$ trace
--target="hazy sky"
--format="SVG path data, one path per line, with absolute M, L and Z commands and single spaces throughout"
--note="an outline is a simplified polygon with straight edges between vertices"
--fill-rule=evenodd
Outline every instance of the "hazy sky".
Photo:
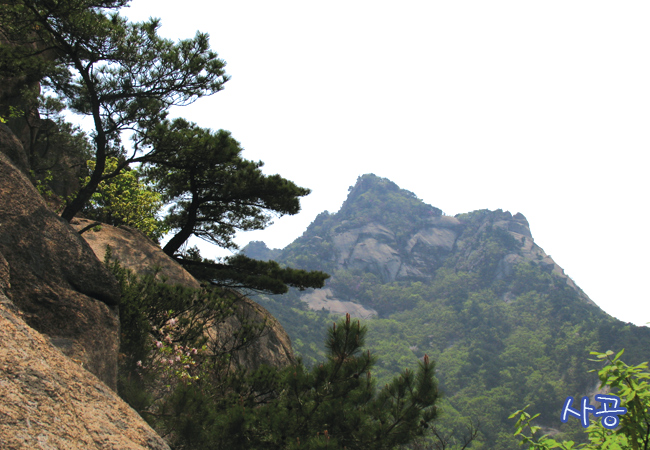
M 208 128 L 230 130 L 245 149 L 244 157 L 265 162 L 265 173 L 277 173 L 313 191 L 297 216 L 280 219 L 267 230 L 239 235 L 240 246 L 251 240 L 263 240 L 271 247 L 284 247 L 300 235 L 321 210 L 337 211 L 359 175 L 369 172 L 387 178 L 450 215 L 486 208 L 521 212 L 527 217 L 535 240 L 595 302 L 611 315 L 640 325 L 650 321 L 650 295 L 646 286 L 650 265 L 648 194 L 650 190 L 648 146 L 650 141 L 650 1 L 397 1 L 185 1 L 136 0 L 122 13 L 134 21 L 154 16 L 162 19 L 161 35 L 175 39 L 192 37 L 198 29 L 211 35 L 211 45 L 227 63 L 227 71 L 232 77 L 224 91 L 173 112 Z M 221 254 L 202 246 L 205 256 Z

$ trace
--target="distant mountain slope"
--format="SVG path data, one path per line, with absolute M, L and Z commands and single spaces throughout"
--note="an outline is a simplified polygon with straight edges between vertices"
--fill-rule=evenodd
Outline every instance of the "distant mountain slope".
M 579 426 L 559 423 L 559 414 L 564 398 L 594 392 L 597 378 L 589 374 L 588 351 L 626 348 L 627 362 L 634 363 L 650 359 L 650 329 L 622 323 L 603 312 L 589 298 L 540 247 L 535 244 L 527 221 L 521 213 L 481 210 L 450 217 L 389 181 L 370 174 L 360 177 L 338 213 L 321 213 L 298 240 L 282 250 L 269 250 L 260 242 L 243 249 L 249 256 L 264 255 L 294 267 L 326 271 L 332 275 L 325 289 L 260 300 L 283 324 L 294 341 L 295 349 L 309 362 L 322 352 L 321 343 L 329 313 L 348 313 L 368 320 L 370 346 L 381 359 L 376 376 L 381 380 L 407 366 L 414 366 L 425 353 L 437 360 L 438 378 L 446 396 L 446 419 L 442 419 L 441 427 L 450 427 L 463 418 L 482 422 L 480 437 L 489 449 L 517 448 L 508 414 L 530 403 L 531 411 L 542 412 L 546 426 L 564 431 L 569 437 L 580 439 L 584 434 Z

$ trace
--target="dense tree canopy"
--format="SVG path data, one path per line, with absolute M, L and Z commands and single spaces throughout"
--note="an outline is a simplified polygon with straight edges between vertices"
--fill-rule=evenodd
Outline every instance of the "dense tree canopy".
M 225 64 L 210 47 L 207 33 L 197 33 L 194 38 L 173 42 L 158 36 L 159 21 L 154 19 L 140 23 L 131 23 L 112 10 L 125 6 L 129 2 L 122 0 L 78 0 L 64 1 L 11 0 L 1 4 L 0 16 L 3 32 L 14 45 L 8 46 L 1 52 L 3 72 L 7 73 L 18 60 L 36 61 L 32 64 L 23 63 L 21 68 L 39 75 L 43 84 L 59 96 L 73 112 L 92 117 L 94 126 L 94 147 L 95 167 L 87 183 L 67 205 L 62 214 L 63 218 L 69 221 L 84 207 L 101 181 L 116 175 L 129 164 L 144 157 L 126 151 L 121 142 L 121 132 L 128 130 L 136 132 L 136 136 L 164 118 L 172 105 L 188 105 L 198 98 L 221 90 L 228 78 L 224 70 Z M 107 158 L 122 156 L 120 165 L 111 173 L 105 174 Z M 40 63 L 42 54 L 51 55 L 55 62 L 50 64 Z
M 153 149 L 147 161 L 147 175 L 164 196 L 164 200 L 174 205 L 166 219 L 168 224 L 176 233 L 163 249 L 171 257 L 192 234 L 224 248 L 237 248 L 232 239 L 237 230 L 263 229 L 269 224 L 272 212 L 280 215 L 297 213 L 300 209 L 299 198 L 308 194 L 310 189 L 302 188 L 278 175 L 265 176 L 260 169 L 264 163 L 246 160 L 241 155 L 242 149 L 239 143 L 225 130 L 214 131 L 205 129 L 181 119 L 172 122 L 164 121 L 148 133 L 146 143 Z
M 232 371 L 234 354 L 262 332 L 266 332 L 263 323 L 248 322 L 224 345 L 202 332 L 206 324 L 228 320 L 231 310 L 237 310 L 237 297 L 221 295 L 220 290 L 210 289 L 197 291 L 156 282 L 154 275 L 139 279 L 113 263 L 112 268 L 121 281 L 125 295 L 121 318 L 123 338 L 121 343 L 120 390 L 125 399 L 176 448 L 201 449 L 290 449 L 303 448 L 392 449 L 422 435 L 437 415 L 438 388 L 434 375 L 434 363 L 425 355 L 416 371 L 406 370 L 378 390 L 373 372 L 376 358 L 364 348 L 366 327 L 349 316 L 330 327 L 325 344 L 328 350 L 326 359 L 309 370 L 299 361 L 285 368 L 262 366 L 256 369 Z
M 73 0 L 65 2 L 26 0 L 12 0 L 0 3 L 0 30 L 6 39 L 0 46 L 0 76 L 25 76 L 41 83 L 60 105 L 93 119 L 90 172 L 82 181 L 80 189 L 67 200 L 61 216 L 69 221 L 80 211 L 115 224 L 147 223 L 155 228 L 140 226 L 143 231 L 157 239 L 166 228 L 175 232 L 163 250 L 172 257 L 192 234 L 224 248 L 236 248 L 232 239 L 237 230 L 262 229 L 270 223 L 272 215 L 295 214 L 300 210 L 299 198 L 310 192 L 277 175 L 263 175 L 260 163 L 241 158 L 241 145 L 226 131 L 204 129 L 180 119 L 170 122 L 165 119 L 171 106 L 190 104 L 200 97 L 220 91 L 228 78 L 224 70 L 225 64 L 210 47 L 207 34 L 198 32 L 194 38 L 175 42 L 158 36 L 159 21 L 153 19 L 140 23 L 130 23 L 116 11 L 129 2 L 124 0 Z M 266 264 L 257 275 L 251 272 L 254 265 L 239 257 L 224 275 L 224 265 L 212 264 L 212 273 L 206 273 L 206 260 L 201 268 L 206 280 L 220 279 L 222 284 L 240 285 L 247 279 L 251 288 L 284 293 L 288 284 L 303 287 L 320 287 L 327 275 L 312 276 Z M 131 176 L 121 175 L 134 163 L 144 164 L 148 176 L 169 208 L 163 226 L 159 222 L 158 212 L 152 203 L 142 215 L 142 220 L 134 218 L 133 194 L 150 194 L 149 188 Z M 120 139 L 123 131 L 131 131 L 132 147 L 128 150 Z M 285 280 L 279 283 L 268 278 L 271 273 Z M 122 190 L 128 177 L 130 188 Z

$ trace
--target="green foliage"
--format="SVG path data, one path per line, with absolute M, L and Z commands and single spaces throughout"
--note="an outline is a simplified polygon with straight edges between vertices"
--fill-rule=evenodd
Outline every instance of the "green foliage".
M 0 123 L 7 123 L 9 119 L 18 118 L 22 117 L 25 113 L 20 109 L 14 106 L 10 105 L 7 107 L 8 113 L 6 116 L 0 116 Z
M 54 194 L 49 185 L 53 180 L 53 175 L 51 170 L 47 170 L 42 178 L 42 179 L 37 178 L 35 171 L 31 170 L 30 173 L 31 177 L 35 180 L 35 186 L 41 196 L 47 198 L 54 196 Z
M 206 258 L 202 258 L 198 250 L 195 246 L 174 259 L 179 262 L 197 279 L 211 285 L 235 289 L 241 289 L 247 292 L 279 294 L 286 293 L 290 286 L 303 290 L 307 288 L 321 288 L 329 275 L 319 271 L 307 271 L 285 267 L 281 267 L 276 261 L 260 261 L 249 258 L 242 254 L 238 254 L 225 258 L 223 263 Z
M 438 209 L 422 202 L 411 192 L 401 189 L 394 183 L 386 179 L 378 177 L 373 174 L 368 174 L 360 177 L 350 195 L 341 208 L 339 219 L 347 220 L 347 223 L 338 227 L 338 232 L 357 227 L 373 222 L 382 224 L 397 234 L 397 240 L 401 243 L 403 238 L 407 236 L 409 232 L 425 223 L 428 218 L 440 216 L 442 212 Z
M 166 226 L 158 217 L 163 205 L 160 194 L 149 188 L 144 182 L 138 170 L 124 170 L 114 177 L 100 182 L 96 191 L 92 196 L 88 205 L 84 210 L 84 214 L 89 218 L 116 226 L 127 225 L 139 230 L 152 239 L 157 241 L 169 230 Z M 110 173 L 116 170 L 119 163 L 116 158 L 107 158 L 105 172 Z M 95 168 L 95 162 L 90 159 L 87 163 L 91 173 Z M 89 182 L 90 175 L 83 180 L 84 185 Z
M 41 96 L 34 100 L 34 108 L 20 116 L 13 116 L 9 121 L 9 126 L 14 130 L 25 130 L 28 126 L 34 138 L 24 146 L 27 155 L 31 178 L 40 193 L 50 204 L 62 208 L 66 198 L 78 190 L 80 186 L 80 178 L 86 177 L 87 171 L 86 161 L 92 156 L 92 145 L 88 136 L 77 126 L 65 120 L 61 113 L 63 108 L 59 101 L 51 97 Z M 36 107 L 40 118 L 37 122 L 34 117 Z
M 225 270 L 217 274 L 216 283 L 222 282 L 227 285 L 239 282 L 242 288 L 259 290 L 276 294 L 286 293 L 289 286 L 303 290 L 307 288 L 321 288 L 329 275 L 319 271 L 307 271 L 280 266 L 277 262 L 273 261 L 262 262 L 248 258 L 243 255 L 239 254 L 228 258 Z
M 515 435 L 520 437 L 521 445 L 526 445 L 528 449 L 538 449 L 542 450 L 558 448 L 566 450 L 573 449 L 609 449 L 613 450 L 632 449 L 636 450 L 647 449 L 650 445 L 650 386 L 648 382 L 650 375 L 647 361 L 635 366 L 631 366 L 620 360 L 623 350 L 614 355 L 614 351 L 608 351 L 604 353 L 590 352 L 598 358 L 590 361 L 605 362 L 605 366 L 598 371 L 598 376 L 601 382 L 600 388 L 608 386 L 614 394 L 621 398 L 621 405 L 627 408 L 627 413 L 619 416 L 620 425 L 615 431 L 603 427 L 599 420 L 592 418 L 590 426 L 586 430 L 588 442 L 578 445 L 573 441 L 558 441 L 547 435 L 537 436 L 541 430 L 540 426 L 532 425 L 532 421 L 537 418 L 540 414 L 531 415 L 525 411 L 527 407 L 512 414 L 509 418 L 517 418 Z
M 362 303 L 371 307 L 376 308 L 380 301 L 377 301 L 375 294 L 376 288 L 381 285 L 381 281 L 375 274 L 358 270 L 347 270 L 339 269 L 333 273 L 332 279 L 328 284 L 328 288 L 335 290 L 341 299 Z
M 41 2 L 33 0 L 16 0 L 0 5 L 1 30 L 7 42 L 0 45 L 0 74 L 29 76 L 48 89 L 43 105 L 60 112 L 65 107 L 74 112 L 92 117 L 95 128 L 91 148 L 93 163 L 88 166 L 90 172 L 79 188 L 63 195 L 67 202 L 61 216 L 68 221 L 84 208 L 87 214 L 114 224 L 126 223 L 140 229 L 156 241 L 168 228 L 176 232 L 164 248 L 172 256 L 192 234 L 226 248 L 236 248 L 232 239 L 237 230 L 261 229 L 268 225 L 273 215 L 294 214 L 299 211 L 299 198 L 310 192 L 277 175 L 265 176 L 260 169 L 263 163 L 249 161 L 241 157 L 241 146 L 225 130 L 212 132 L 180 119 L 170 122 L 165 120 L 171 106 L 189 104 L 201 97 L 220 91 L 229 77 L 224 72 L 225 63 L 210 49 L 208 35 L 200 32 L 193 38 L 175 42 L 158 36 L 159 21 L 154 19 L 140 23 L 131 23 L 114 11 L 128 4 L 128 0 L 77 0 L 66 2 Z M 162 199 L 170 206 L 164 226 L 155 218 L 160 200 L 139 181 L 137 172 L 127 170 L 133 163 L 146 163 L 148 178 L 156 184 Z M 132 132 L 133 151 L 124 147 L 120 136 L 127 130 Z
M 483 287 L 491 287 L 500 262 L 507 254 L 517 254 L 521 252 L 520 243 L 506 230 L 494 224 L 509 216 L 501 211 L 477 210 L 470 213 L 462 214 L 455 217 L 463 224 L 463 230 L 456 243 L 457 249 L 444 263 L 445 268 L 476 274 Z
M 601 388 L 606 385 L 610 387 L 621 399 L 622 404 L 628 409 L 628 413 L 620 417 L 620 428 L 615 433 L 626 436 L 628 446 L 634 449 L 647 449 L 650 445 L 650 386 L 648 382 L 650 375 L 647 361 L 633 367 L 620 360 L 624 350 L 622 350 L 615 355 L 611 350 L 605 353 L 591 352 L 597 359 L 592 361 L 606 361 L 605 366 L 597 372 L 601 383 Z M 602 439 L 605 435 L 599 434 L 596 439 Z
M 115 175 L 131 163 L 144 160 L 146 156 L 135 151 L 128 158 L 120 140 L 122 130 L 133 130 L 136 143 L 152 126 L 164 118 L 171 106 L 188 104 L 203 96 L 212 94 L 220 90 L 228 79 L 224 70 L 225 63 L 210 49 L 208 35 L 200 32 L 193 38 L 176 42 L 158 37 L 159 21 L 153 19 L 140 23 L 131 23 L 113 11 L 128 4 L 127 0 L 77 0 L 62 2 L 45 2 L 33 0 L 17 0 L 4 3 L 0 9 L 0 22 L 10 45 L 0 47 L 0 73 L 13 69 L 28 74 L 60 98 L 71 111 L 92 117 L 94 125 L 93 155 L 96 165 L 88 182 L 66 206 L 61 216 L 68 221 L 84 207 L 102 180 Z M 108 157 L 121 158 L 120 166 L 111 175 L 105 175 L 105 166 Z
M 254 371 L 237 368 L 232 357 L 242 346 L 253 341 L 263 329 L 263 324 L 247 323 L 238 316 L 244 327 L 226 340 L 212 341 L 207 329 L 215 330 L 215 326 L 237 313 L 237 297 L 220 290 L 196 290 L 165 284 L 152 275 L 139 278 L 110 259 L 110 250 L 106 259 L 120 282 L 123 294 L 120 309 L 121 333 L 119 392 L 150 424 L 170 441 L 175 448 L 210 449 L 281 449 L 308 448 L 391 449 L 398 445 L 405 444 L 422 434 L 436 415 L 437 384 L 433 376 L 434 364 L 425 356 L 417 371 L 405 371 L 377 392 L 371 371 L 376 359 L 363 349 L 367 327 L 347 318 L 330 328 L 326 344 L 328 351 L 327 361 L 308 369 L 300 362 L 281 370 L 263 366 Z
M 230 394 L 204 402 L 197 391 L 187 387 L 175 400 L 175 408 L 186 404 L 185 414 L 191 414 L 191 419 L 184 422 L 190 426 L 179 431 L 177 445 L 193 448 L 228 449 L 283 449 L 306 448 L 391 449 L 410 442 L 417 436 L 422 434 L 436 416 L 437 387 L 433 374 L 433 363 L 426 357 L 416 372 L 406 370 L 377 393 L 370 371 L 375 359 L 367 352 L 362 350 L 366 329 L 357 322 L 351 321 L 349 317 L 330 328 L 326 344 L 328 348 L 328 360 L 308 370 L 301 363 L 277 372 L 267 368 L 243 378 L 241 383 L 233 383 Z M 253 391 L 267 393 L 261 402 L 249 395 Z M 209 386 L 198 383 L 196 388 L 209 390 Z M 176 408 L 179 420 L 184 420 Z
M 296 214 L 300 209 L 299 198 L 308 194 L 309 190 L 298 186 L 278 175 L 265 176 L 261 170 L 263 163 L 246 160 L 241 155 L 242 147 L 226 130 L 213 131 L 199 127 L 182 119 L 177 119 L 172 122 L 164 121 L 149 130 L 145 145 L 153 148 L 147 160 L 146 176 L 163 195 L 164 201 L 172 205 L 166 219 L 167 224 L 175 233 L 163 249 L 169 255 L 173 255 L 189 237 L 193 235 L 224 248 L 237 248 L 232 239 L 237 230 L 253 230 L 265 228 L 270 222 L 272 215 Z
M 300 356 L 303 362 L 307 367 L 311 367 L 327 356 L 324 344 L 324 339 L 327 334 L 328 327 L 341 317 L 337 315 L 332 315 L 325 311 L 309 311 L 306 304 L 300 300 L 298 291 L 292 288 L 288 293 L 282 296 L 268 295 L 255 296 L 255 300 L 267 309 L 283 326 L 291 338 L 294 353 Z M 378 364 L 382 363 L 381 359 Z
M 426 207 L 417 207 L 418 200 L 388 181 L 370 175 L 361 177 L 338 214 L 320 214 L 302 237 L 282 251 L 279 261 L 297 266 L 330 271 L 333 275 L 327 285 L 335 298 L 355 302 L 378 311 L 380 317 L 367 322 L 371 331 L 368 346 L 379 359 L 373 374 L 383 384 L 405 367 L 415 367 L 425 353 L 436 359 L 440 389 L 445 395 L 445 411 L 456 420 L 436 422 L 436 433 L 445 441 L 462 443 L 456 424 L 480 422 L 473 440 L 466 448 L 514 449 L 518 442 L 512 435 L 508 415 L 522 404 L 528 404 L 547 418 L 545 426 L 558 430 L 555 438 L 582 442 L 586 438 L 578 424 L 561 424 L 558 413 L 560 400 L 568 395 L 581 396 L 593 389 L 597 377 L 590 373 L 584 357 L 591 348 L 626 348 L 629 356 L 641 360 L 650 357 L 647 346 L 650 330 L 614 320 L 592 304 L 562 276 L 557 275 L 549 261 L 531 260 L 529 252 L 542 252 L 532 242 L 522 218 L 500 211 L 480 210 L 450 218 L 427 215 Z M 324 331 L 327 313 L 305 311 L 296 292 L 290 292 L 287 296 L 265 303 L 294 339 L 296 349 L 310 364 L 327 351 L 318 340 Z M 343 240 L 357 236 L 362 241 L 367 233 L 399 254 L 402 264 L 416 266 L 423 276 L 408 278 L 403 275 L 396 281 L 382 279 L 381 272 L 369 264 L 367 270 L 349 266 L 349 256 L 335 254 Z M 437 230 L 455 235 L 452 248 L 446 252 L 405 252 L 397 237 L 398 231 L 411 239 L 413 232 L 431 228 L 434 223 Z M 424 437 L 424 448 L 445 448 L 435 435 Z M 390 231 L 376 231 L 379 224 Z
M 249 345 L 265 331 L 266 323 L 248 316 L 240 307 L 241 297 L 233 292 L 215 288 L 205 289 L 195 289 L 165 283 L 155 273 L 139 277 L 111 259 L 110 248 L 105 260 L 120 283 L 122 294 L 120 306 L 120 357 L 118 389 L 122 397 L 156 428 L 164 431 L 169 426 L 166 408 L 178 389 L 192 380 L 206 378 L 219 385 L 228 377 L 234 354 Z M 214 332 L 225 322 L 235 319 L 239 325 L 226 334 Z
M 486 288 L 480 273 L 459 271 L 444 267 L 439 269 L 434 280 L 375 284 L 369 290 L 372 294 L 368 296 L 352 291 L 364 278 L 363 272 L 334 273 L 334 277 L 354 282 L 343 287 L 363 305 L 381 307 L 378 301 L 384 299 L 385 305 L 396 304 L 394 309 L 385 309 L 382 318 L 367 322 L 371 331 L 367 346 L 379 358 L 372 375 L 384 384 L 404 367 L 414 367 L 425 352 L 436 360 L 441 391 L 446 395 L 448 412 L 463 421 L 482 416 L 478 433 L 468 449 L 485 442 L 485 448 L 512 448 L 516 445 L 507 416 L 520 405 L 528 403 L 547 418 L 547 426 L 556 428 L 578 443 L 585 436 L 571 424 L 561 424 L 557 412 L 561 406 L 557 403 L 568 395 L 578 396 L 594 388 L 595 376 L 590 376 L 584 356 L 594 346 L 609 347 L 622 343 L 629 345 L 627 352 L 637 359 L 647 355 L 648 330 L 621 323 L 605 316 L 595 307 L 587 304 L 561 279 L 533 264 L 523 263 L 515 267 L 511 276 Z M 318 341 L 324 332 L 327 314 L 303 311 L 299 305 L 285 297 L 263 303 L 280 321 L 292 337 L 296 351 L 310 363 L 325 354 L 325 348 Z M 435 425 L 442 436 L 452 435 L 459 428 L 445 421 Z M 410 299 L 413 303 L 402 309 L 397 306 Z M 511 293 L 506 303 L 503 298 L 504 290 Z

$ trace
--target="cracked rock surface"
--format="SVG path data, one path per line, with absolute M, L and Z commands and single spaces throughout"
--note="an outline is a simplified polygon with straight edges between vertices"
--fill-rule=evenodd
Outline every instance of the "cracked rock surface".
M 96 377 L 65 356 L 45 337 L 28 326 L 20 317 L 20 313 L 0 290 L 0 396 L 0 445 L 4 450 L 23 449 L 168 449 L 167 445 L 140 417 L 109 388 Z
M 46 335 L 69 357 L 83 362 L 85 368 L 95 374 L 111 388 L 116 389 L 119 320 L 116 309 L 120 296 L 119 285 L 107 268 L 100 262 L 83 238 L 66 222 L 49 209 L 38 192 L 24 174 L 13 165 L 0 149 L 0 251 L 5 262 L 4 267 L 8 274 L 4 293 L 24 315 L 25 322 L 37 331 Z

